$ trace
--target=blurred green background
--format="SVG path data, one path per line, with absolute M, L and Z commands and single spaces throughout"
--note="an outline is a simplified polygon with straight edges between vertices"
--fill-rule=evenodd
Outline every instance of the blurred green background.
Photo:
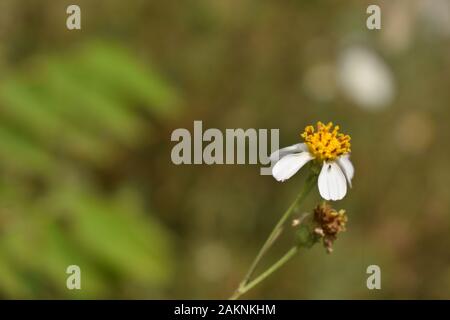
M 253 0 L 133 1 L 99 0 L 94 1 L 4 0 L 0 1 L 0 298 L 195 298 L 227 298 L 236 287 L 272 227 L 296 195 L 303 182 L 304 172 L 282 184 L 269 176 L 259 176 L 259 165 L 172 165 L 170 132 L 179 127 L 192 130 L 193 120 L 202 120 L 204 128 L 280 128 L 280 147 L 297 143 L 305 126 L 318 120 L 338 123 L 352 138 L 352 158 L 356 171 L 353 187 L 345 198 L 334 206 L 348 210 L 348 231 L 339 237 L 333 254 L 328 256 L 320 245 L 300 255 L 249 294 L 246 298 L 326 299 L 361 298 L 450 298 L 450 179 L 449 160 L 450 80 L 450 0 L 337 1 L 259 1 Z M 366 27 L 366 6 L 377 3 L 382 7 L 382 30 L 369 31 Z M 382 290 L 366 289 L 366 268 L 373 263 L 382 267 Z M 82 30 L 66 30 L 67 5 L 79 4 L 82 14 Z M 81 266 L 82 290 L 67 290 L 65 269 L 72 264 Z M 288 236 L 270 252 L 265 263 L 275 260 L 291 242 Z M 308 212 L 320 199 L 315 191 L 301 209 Z

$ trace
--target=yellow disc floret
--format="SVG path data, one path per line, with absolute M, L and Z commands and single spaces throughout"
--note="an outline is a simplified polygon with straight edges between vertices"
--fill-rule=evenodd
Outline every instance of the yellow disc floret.
M 350 136 L 339 132 L 339 126 L 333 126 L 332 121 L 325 125 L 321 122 L 317 122 L 317 132 L 312 125 L 306 127 L 304 133 L 301 134 L 305 141 L 311 154 L 319 161 L 331 161 L 344 154 L 350 152 Z

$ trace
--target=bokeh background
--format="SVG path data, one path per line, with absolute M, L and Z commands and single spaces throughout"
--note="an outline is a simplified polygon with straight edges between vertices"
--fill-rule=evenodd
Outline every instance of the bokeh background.
M 245 297 L 301 299 L 387 298 L 450 299 L 450 179 L 448 142 L 450 138 L 450 0 L 318 1 L 195 0 L 191 1 L 97 0 L 0 0 L 0 298 L 123 298 L 127 299 L 178 298 L 226 298 L 232 293 L 275 222 L 295 197 L 305 178 L 303 172 L 281 185 L 270 176 L 259 176 L 259 165 L 174 165 L 171 161 L 171 132 L 178 127 L 192 130 L 193 120 L 202 120 L 205 128 L 280 128 L 280 147 L 296 143 L 304 127 L 319 120 L 337 122 L 352 138 L 352 157 L 356 172 L 352 190 L 335 207 L 348 209 L 348 231 L 341 235 L 331 256 L 320 245 L 304 252 Z M 382 30 L 372 31 L 366 29 L 367 5 L 378 4 L 382 7 Z M 72 264 L 81 266 L 83 290 L 66 290 L 66 267 Z M 382 290 L 366 289 L 366 267 L 374 263 L 382 267 Z M 82 31 L 66 30 L 67 5 L 78 4 L 82 12 Z M 279 257 L 292 240 L 288 235 L 267 255 L 266 265 Z M 310 211 L 320 199 L 316 191 L 300 210 Z

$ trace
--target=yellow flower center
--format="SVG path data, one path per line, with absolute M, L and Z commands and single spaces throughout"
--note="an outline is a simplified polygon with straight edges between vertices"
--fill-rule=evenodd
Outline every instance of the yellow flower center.
M 301 135 L 304 139 L 308 147 L 311 154 L 319 161 L 331 161 L 344 154 L 350 152 L 350 136 L 339 132 L 339 126 L 334 126 L 330 121 L 326 126 L 321 122 L 317 122 L 317 132 L 312 125 L 306 127 L 304 132 Z

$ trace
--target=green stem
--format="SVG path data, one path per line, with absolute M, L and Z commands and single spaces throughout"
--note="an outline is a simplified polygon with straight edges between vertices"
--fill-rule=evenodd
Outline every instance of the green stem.
M 315 183 L 316 179 L 316 174 L 311 174 L 307 179 L 302 189 L 295 200 L 291 205 L 285 212 L 277 223 L 267 239 L 259 251 L 256 257 L 252 263 L 250 267 L 240 284 L 236 292 L 237 293 L 241 292 L 244 287 L 246 287 L 250 279 L 259 263 L 262 258 L 278 237 L 281 234 L 283 225 L 297 207 L 306 197 L 311 190 Z
M 297 246 L 292 248 L 280 259 L 260 275 L 254 279 L 254 280 L 247 284 L 243 287 L 236 291 L 230 298 L 230 300 L 235 300 L 239 298 L 239 297 L 247 292 L 255 286 L 264 280 L 287 262 L 294 256 L 296 255 L 299 249 Z

